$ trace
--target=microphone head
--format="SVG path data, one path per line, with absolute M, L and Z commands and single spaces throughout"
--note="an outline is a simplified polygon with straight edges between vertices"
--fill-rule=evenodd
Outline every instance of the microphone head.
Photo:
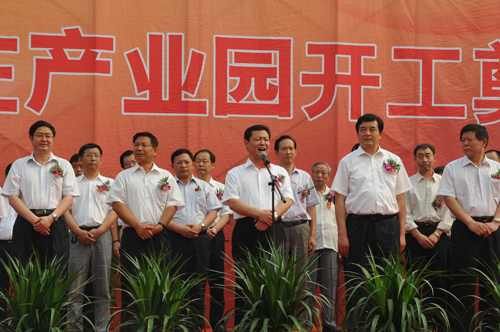
M 267 156 L 266 152 L 261 152 L 260 155 L 261 159 L 262 158 L 268 157 Z

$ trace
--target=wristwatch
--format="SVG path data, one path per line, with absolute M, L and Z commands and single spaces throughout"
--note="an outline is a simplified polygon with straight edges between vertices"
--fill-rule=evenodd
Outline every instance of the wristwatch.
M 274 214 L 274 217 L 276 221 L 278 220 L 279 216 L 277 212 L 275 210 Z
M 205 231 L 206 230 L 206 226 L 202 223 L 200 223 L 201 227 L 202 227 L 202 231 Z
M 494 218 L 493 221 L 498 222 L 500 222 L 500 218 Z
M 58 221 L 58 216 L 54 213 L 53 212 L 50 214 L 53 218 L 55 223 L 56 222 Z

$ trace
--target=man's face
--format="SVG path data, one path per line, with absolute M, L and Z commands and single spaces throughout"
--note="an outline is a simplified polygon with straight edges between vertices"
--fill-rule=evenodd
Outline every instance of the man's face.
M 463 133 L 461 139 L 461 143 L 462 149 L 465 155 L 471 159 L 479 156 L 484 154 L 484 150 L 486 146 L 486 139 L 481 140 L 481 141 L 476 138 L 476 133 L 472 131 Z
M 190 156 L 186 153 L 182 153 L 184 154 L 179 155 L 174 158 L 174 163 L 172 164 L 172 168 L 173 168 L 178 178 L 182 180 L 190 178 L 192 174 L 193 166 L 194 162 L 192 161 Z
M 81 162 L 82 163 L 84 172 L 93 172 L 98 170 L 100 166 L 102 161 L 100 152 L 98 148 L 91 148 L 89 149 L 85 149 L 85 151 L 83 155 L 83 158 L 80 158 Z
M 328 173 L 328 167 L 325 165 L 321 164 L 316 166 L 315 165 L 314 170 L 312 176 L 315 187 L 320 188 L 321 188 L 327 184 L 329 180 L 330 176 Z
M 297 154 L 294 142 L 290 139 L 285 139 L 279 142 L 279 150 L 275 152 L 276 156 L 278 157 L 280 161 L 280 165 L 289 165 L 294 163 L 294 160 Z
M 210 154 L 207 152 L 201 152 L 197 154 L 197 155 L 194 163 L 197 175 L 199 176 L 210 175 L 212 171 L 215 166 L 215 163 L 212 163 L 210 158 Z
M 359 127 L 358 136 L 358 140 L 362 148 L 366 151 L 366 150 L 374 147 L 378 147 L 380 140 L 382 136 L 378 128 L 378 122 L 376 120 L 369 122 L 362 122 Z
M 497 153 L 493 151 L 486 153 L 486 156 L 490 159 L 492 160 L 500 163 L 500 158 L 499 158 Z
M 270 145 L 269 134 L 264 130 L 259 131 L 253 131 L 249 141 L 244 140 L 245 147 L 247 148 L 250 157 L 256 157 L 260 156 L 260 153 L 263 152 L 268 153 Z
M 38 127 L 33 135 L 34 136 L 29 136 L 31 142 L 33 147 L 34 151 L 38 152 L 47 153 L 51 151 L 53 146 L 54 141 L 54 137 L 50 128 L 46 127 Z
M 433 165 L 435 161 L 435 156 L 430 148 L 425 148 L 427 149 L 420 149 L 418 150 L 414 159 L 418 167 L 420 173 L 424 173 L 429 171 L 433 169 Z
M 79 158 L 79 160 L 72 163 L 71 164 L 74 170 L 76 177 L 77 177 L 83 174 L 83 171 L 81 158 Z
M 141 165 L 146 164 L 153 162 L 153 160 L 157 152 L 157 147 L 153 148 L 150 137 L 144 136 L 140 136 L 134 141 L 134 145 L 133 150 L 135 160 Z
M 133 154 L 129 156 L 123 158 L 124 168 L 124 169 L 128 169 L 134 167 L 136 164 L 137 163 Z

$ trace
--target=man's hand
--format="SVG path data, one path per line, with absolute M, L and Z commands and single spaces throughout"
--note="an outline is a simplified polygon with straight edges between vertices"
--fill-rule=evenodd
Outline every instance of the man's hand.
M 256 217 L 260 222 L 267 224 L 267 226 L 271 226 L 272 224 L 272 214 L 271 210 L 259 210 L 259 212 Z
M 495 221 L 492 221 L 492 222 L 484 224 L 487 228 L 489 231 L 490 232 L 486 235 L 483 236 L 486 237 L 492 233 L 496 232 L 498 229 L 500 225 L 500 223 Z
M 118 258 L 119 261 L 120 259 L 120 255 L 121 243 L 118 241 L 117 241 L 113 243 L 113 251 L 114 255 Z
M 491 234 L 491 232 L 487 225 L 479 222 L 474 221 L 467 224 L 468 229 L 477 235 L 486 237 Z
M 92 236 L 96 242 L 96 240 L 104 233 L 99 229 L 101 228 L 95 228 L 97 229 L 92 229 L 89 231 L 92 235 Z
M 261 231 L 265 231 L 270 225 L 267 224 L 267 223 L 260 221 L 262 220 L 255 219 L 256 222 L 254 227 L 258 230 Z
M 134 227 L 138 235 L 142 240 L 146 240 L 149 239 L 153 236 L 153 232 L 151 230 L 151 225 L 141 223 L 136 227 Z
M 210 238 L 212 240 L 216 235 L 217 234 L 215 229 L 213 228 L 209 228 L 208 231 L 207 231 Z
M 417 230 L 416 232 L 412 232 L 412 235 L 424 249 L 431 249 L 434 247 L 435 243 L 435 242 L 432 241 L 431 238 L 426 236 L 422 234 Z
M 87 245 L 89 245 L 95 242 L 96 240 L 95 238 L 94 240 L 92 233 L 88 231 L 83 230 L 79 229 L 81 230 L 76 234 L 79 238 L 81 243 Z
M 405 234 L 400 234 L 400 254 L 402 254 L 406 246 L 406 241 Z
M 199 224 L 188 224 L 185 226 L 190 228 L 195 232 L 196 232 L 197 235 L 201 233 L 203 230 L 202 226 Z
M 182 226 L 180 233 L 183 237 L 192 239 L 198 237 L 198 232 L 192 227 L 186 226 Z
M 312 255 L 316 249 L 316 244 L 315 235 L 311 235 L 309 238 L 308 243 L 308 249 L 309 255 Z
M 338 239 L 338 246 L 339 254 L 345 257 L 348 257 L 349 251 L 349 241 L 347 235 L 348 234 L 342 235 L 339 234 Z
M 39 219 L 37 223 L 33 223 L 34 230 L 38 232 L 43 235 L 50 235 L 50 226 L 52 225 L 53 221 L 53 217 L 51 216 L 44 216 Z

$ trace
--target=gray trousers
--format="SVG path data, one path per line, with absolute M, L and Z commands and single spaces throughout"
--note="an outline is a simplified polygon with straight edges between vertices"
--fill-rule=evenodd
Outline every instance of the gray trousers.
M 89 267 L 90 266 L 91 272 L 95 279 L 92 281 L 92 285 L 95 299 L 91 299 L 94 304 L 95 313 L 94 314 L 96 331 L 108 331 L 108 322 L 106 322 L 110 315 L 110 299 L 109 288 L 112 252 L 112 238 L 109 229 L 97 239 L 97 241 L 89 245 L 82 244 L 78 238 L 74 244 L 71 240 L 75 235 L 72 231 L 70 234 L 70 255 L 68 269 L 69 275 L 81 269 L 81 273 L 69 287 L 69 292 L 78 289 L 68 309 L 68 317 L 72 322 L 78 316 L 82 314 L 82 310 L 84 287 L 80 287 L 87 279 Z
M 321 293 L 326 297 L 330 305 L 322 308 L 322 322 L 323 328 L 330 328 L 337 327 L 335 316 L 335 304 L 337 284 L 338 274 L 338 253 L 332 249 L 320 249 L 315 251 L 314 256 L 320 256 L 311 266 L 310 279 L 311 281 L 309 289 L 312 293 L 316 293 L 316 288 L 319 284 Z M 309 304 L 312 308 L 315 305 L 311 299 Z
M 308 242 L 310 234 L 310 226 L 307 222 L 299 225 L 291 226 L 286 226 L 286 222 L 283 222 L 285 232 L 286 236 L 285 249 L 285 253 L 287 256 L 287 263 L 292 254 L 295 249 L 296 251 L 296 256 L 299 260 L 297 264 L 296 275 L 302 269 L 305 263 L 308 258 Z M 306 282 L 301 288 L 301 291 L 304 292 L 307 287 Z

